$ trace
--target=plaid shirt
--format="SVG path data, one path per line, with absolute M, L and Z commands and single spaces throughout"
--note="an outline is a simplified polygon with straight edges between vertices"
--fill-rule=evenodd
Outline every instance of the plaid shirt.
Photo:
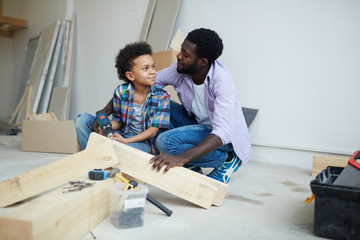
M 145 104 L 144 108 L 146 109 L 143 120 L 143 131 L 151 127 L 166 129 L 170 129 L 170 94 L 161 87 L 157 85 L 151 85 L 144 103 Z M 134 89 L 132 83 L 123 83 L 116 88 L 114 92 L 113 101 L 113 119 L 121 124 L 121 128 L 119 129 L 122 134 L 128 133 L 130 130 L 130 125 L 132 117 L 134 104 Z M 147 140 L 151 148 L 152 154 L 157 154 L 155 147 L 156 136 Z

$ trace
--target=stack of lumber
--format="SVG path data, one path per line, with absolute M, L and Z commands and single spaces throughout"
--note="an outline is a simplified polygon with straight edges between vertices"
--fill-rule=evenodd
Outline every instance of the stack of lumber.
M 152 185 L 201 207 L 207 209 L 212 205 L 221 206 L 229 185 L 217 181 L 182 167 L 175 167 L 169 170 L 166 174 L 152 170 L 149 161 L 153 156 L 92 132 L 86 150 L 74 154 L 7 180 L 0 183 L 0 206 L 4 207 L 28 199 L 24 203 L 12 207 L 0 217 L 0 236 L 4 239 L 79 239 L 94 228 L 98 224 L 109 215 L 109 196 L 108 185 L 116 182 L 114 178 L 101 181 L 94 181 L 95 185 L 81 191 L 65 193 L 63 188 L 68 182 L 83 179 L 90 181 L 86 176 L 89 170 L 97 168 L 117 167 L 121 169 L 121 172 L 146 183 Z

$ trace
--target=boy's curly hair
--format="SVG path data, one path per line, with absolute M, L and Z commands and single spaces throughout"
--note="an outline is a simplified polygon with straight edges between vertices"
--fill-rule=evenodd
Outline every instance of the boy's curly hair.
M 212 30 L 203 28 L 199 28 L 192 31 L 187 35 L 186 39 L 190 41 L 191 43 L 196 44 L 196 53 L 198 58 L 204 58 L 208 59 L 210 66 L 222 53 L 223 49 L 223 45 L 222 40 L 216 32 Z
M 119 52 L 115 60 L 115 67 L 117 70 L 118 77 L 122 80 L 129 81 L 125 75 L 126 72 L 131 70 L 133 66 L 133 60 L 142 55 L 146 55 L 147 54 L 152 55 L 152 50 L 151 46 L 147 43 L 143 41 L 138 41 L 140 42 L 136 42 L 128 44 L 123 48 L 119 50 Z

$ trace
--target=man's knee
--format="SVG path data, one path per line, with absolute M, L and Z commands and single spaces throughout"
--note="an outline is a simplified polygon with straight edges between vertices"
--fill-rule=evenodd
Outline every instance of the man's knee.
M 160 153 L 163 153 L 164 149 L 164 134 L 167 132 L 162 132 L 156 139 L 156 147 Z

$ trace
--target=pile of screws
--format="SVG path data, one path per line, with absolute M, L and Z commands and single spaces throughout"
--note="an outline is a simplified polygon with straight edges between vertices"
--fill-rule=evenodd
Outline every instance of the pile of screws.
M 76 191 L 80 191 L 84 188 L 92 187 L 95 183 L 93 183 L 82 181 L 71 181 L 73 182 L 69 182 L 71 186 L 63 187 L 63 189 L 68 189 L 67 191 L 63 191 L 63 193 L 73 192 Z

